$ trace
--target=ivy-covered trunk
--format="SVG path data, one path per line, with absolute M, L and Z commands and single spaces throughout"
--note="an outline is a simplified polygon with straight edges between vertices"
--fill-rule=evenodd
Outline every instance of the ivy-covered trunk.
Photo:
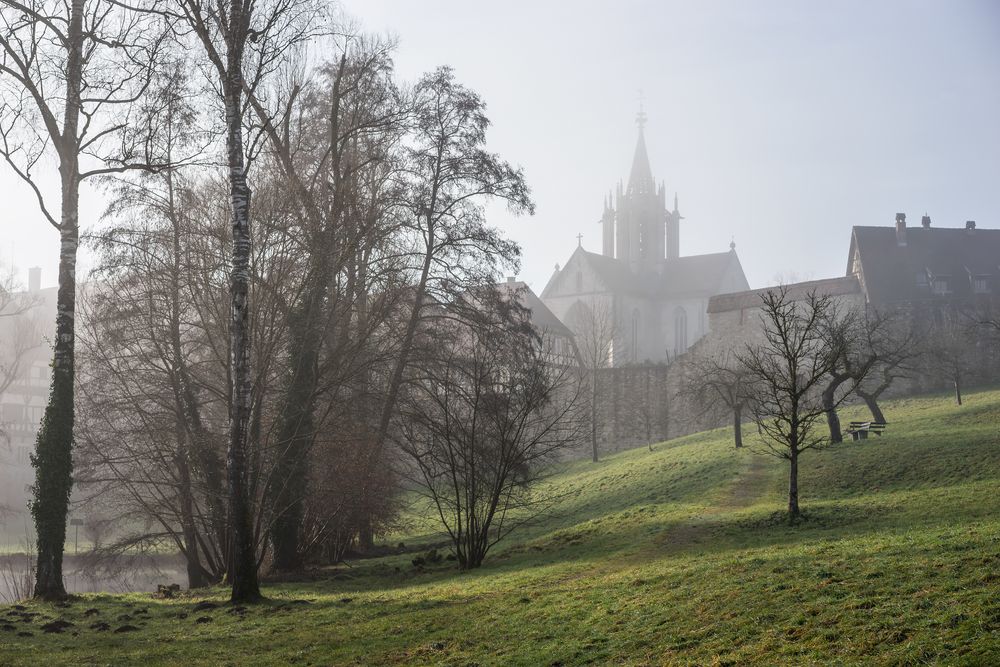
M 61 191 L 59 272 L 58 279 L 56 331 L 50 393 L 31 461 L 35 471 L 35 482 L 30 508 L 35 525 L 38 555 L 34 596 L 41 599 L 55 600 L 67 597 L 62 576 L 62 567 L 69 499 L 72 492 L 75 359 L 75 269 L 79 238 L 79 169 L 77 141 L 81 103 L 83 24 L 84 0 L 72 0 L 66 35 L 66 99 L 62 135 L 57 147 L 60 160 Z
M 47 600 L 58 600 L 66 597 L 62 574 L 62 566 L 69 501 L 72 488 L 74 407 L 74 376 L 75 267 L 78 241 L 76 222 L 64 215 L 62 225 L 56 331 L 51 390 L 31 461 L 35 469 L 35 481 L 30 509 L 35 523 L 38 555 L 36 572 L 35 597 Z M 69 207 L 64 202 L 64 212 Z
M 329 166 L 324 191 L 329 202 L 325 219 L 320 213 L 321 207 L 313 205 L 306 206 L 312 228 L 308 246 L 309 266 L 303 298 L 295 304 L 287 318 L 289 337 L 289 376 L 281 408 L 278 428 L 279 442 L 274 472 L 268 489 L 268 498 L 273 514 L 270 532 L 274 569 L 280 571 L 299 570 L 302 566 L 301 532 L 308 481 L 308 461 L 315 438 L 314 418 L 319 365 L 328 318 L 327 299 L 337 259 L 337 232 L 340 222 L 342 202 L 341 187 L 341 138 L 340 125 L 341 83 L 346 67 L 346 53 L 342 55 L 332 87 L 328 134 Z M 341 318 L 340 327 L 347 332 L 351 317 Z M 302 200 L 312 202 L 303 189 Z
M 280 418 L 278 452 L 269 492 L 269 499 L 274 515 L 270 532 L 273 554 L 273 569 L 281 572 L 301 569 L 300 529 L 303 517 L 305 486 L 307 482 L 307 460 L 314 437 L 314 409 L 320 341 L 316 319 L 320 318 L 321 300 L 314 304 L 309 299 L 300 304 L 289 318 L 291 376 L 287 385 Z

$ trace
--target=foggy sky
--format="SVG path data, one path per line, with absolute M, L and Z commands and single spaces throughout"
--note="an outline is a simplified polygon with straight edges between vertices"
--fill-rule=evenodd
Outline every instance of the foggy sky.
M 1000 5 L 991 1 L 803 2 L 560 2 L 545 0 L 492 3 L 451 0 L 346 0 L 342 7 L 371 32 L 396 34 L 401 42 L 395 62 L 406 80 L 443 63 L 454 67 L 459 80 L 477 90 L 489 104 L 490 148 L 524 167 L 538 207 L 536 216 L 514 219 L 500 206 L 490 218 L 525 248 L 521 277 L 540 293 L 557 262 L 564 265 L 582 232 L 585 249 L 600 252 L 599 220 L 603 195 L 628 174 L 635 142 L 639 88 L 644 96 L 647 144 L 654 176 L 681 199 L 681 254 L 724 251 L 733 237 L 752 287 L 772 284 L 777 274 L 803 279 L 843 275 L 851 225 L 889 225 L 900 210 L 914 223 L 927 211 L 936 226 L 958 226 L 973 218 L 982 227 L 1000 227 Z M 42 265 L 44 286 L 56 283 L 57 233 L 38 215 L 33 197 L 0 165 L 0 258 L 22 270 Z M 83 226 L 91 224 L 103 208 L 99 194 L 84 194 Z

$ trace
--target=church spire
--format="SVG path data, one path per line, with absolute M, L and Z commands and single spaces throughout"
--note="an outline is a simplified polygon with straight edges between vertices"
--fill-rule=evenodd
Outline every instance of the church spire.
M 627 188 L 628 193 L 653 193 L 655 188 L 644 137 L 644 128 L 647 121 L 647 117 L 640 101 L 640 108 L 635 120 L 639 129 L 637 142 Z

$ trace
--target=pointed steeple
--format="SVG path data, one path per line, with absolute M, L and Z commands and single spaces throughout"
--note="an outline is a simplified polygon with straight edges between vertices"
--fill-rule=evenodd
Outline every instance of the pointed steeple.
M 640 111 L 637 117 L 637 122 L 639 126 L 639 132 L 628 183 L 627 193 L 654 193 L 655 187 L 644 138 L 645 113 Z

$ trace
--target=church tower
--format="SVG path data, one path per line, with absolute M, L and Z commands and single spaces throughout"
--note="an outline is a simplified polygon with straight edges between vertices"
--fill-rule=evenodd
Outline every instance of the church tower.
M 667 260 L 679 257 L 679 216 L 676 199 L 673 212 L 667 211 L 664 185 L 655 183 L 650 166 L 644 136 L 646 114 L 640 109 L 637 119 L 639 131 L 628 182 L 626 186 L 619 182 L 612 207 L 610 202 L 606 202 L 601 221 L 603 228 L 603 254 L 628 262 L 633 271 L 646 270 L 660 271 Z

